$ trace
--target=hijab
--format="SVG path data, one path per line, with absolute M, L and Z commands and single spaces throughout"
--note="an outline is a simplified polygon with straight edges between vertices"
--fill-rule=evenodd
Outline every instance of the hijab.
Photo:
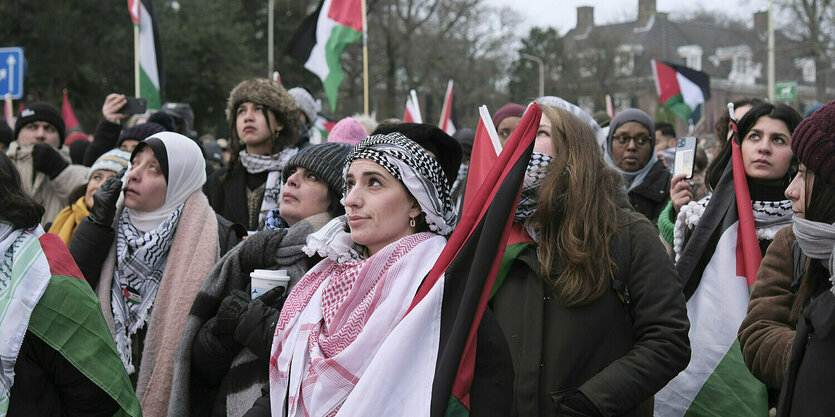
M 640 109 L 631 108 L 620 112 L 612 119 L 605 144 L 604 158 L 607 164 L 615 169 L 622 174 L 627 187 L 626 191 L 628 192 L 637 187 L 643 182 L 646 176 L 658 160 L 657 156 L 653 150 L 655 145 L 654 124 L 650 116 Z M 614 135 L 619 127 L 628 122 L 637 122 L 647 129 L 650 139 L 650 158 L 646 164 L 640 169 L 636 171 L 630 172 L 625 171 L 618 167 L 613 159 L 612 150 L 612 143 Z

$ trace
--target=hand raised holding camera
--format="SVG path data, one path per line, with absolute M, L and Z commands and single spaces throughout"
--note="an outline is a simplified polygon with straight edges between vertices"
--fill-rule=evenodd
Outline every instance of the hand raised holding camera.
M 123 108 L 127 103 L 127 97 L 123 94 L 111 93 L 106 98 L 102 108 L 102 115 L 104 119 L 113 124 L 121 124 L 121 121 L 130 116 L 127 114 L 119 113 L 119 110 Z

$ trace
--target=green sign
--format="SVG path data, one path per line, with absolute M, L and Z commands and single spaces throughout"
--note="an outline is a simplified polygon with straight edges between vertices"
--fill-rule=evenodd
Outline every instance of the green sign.
M 786 81 L 784 82 L 775 82 L 775 101 L 793 101 L 797 100 L 797 81 Z

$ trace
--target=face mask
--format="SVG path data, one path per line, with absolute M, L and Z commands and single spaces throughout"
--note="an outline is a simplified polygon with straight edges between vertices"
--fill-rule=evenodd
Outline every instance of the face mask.
M 546 154 L 534 152 L 531 156 L 526 172 L 518 205 L 514 216 L 514 220 L 522 225 L 526 219 L 532 215 L 536 208 L 538 188 L 547 174 L 546 166 L 554 159 Z

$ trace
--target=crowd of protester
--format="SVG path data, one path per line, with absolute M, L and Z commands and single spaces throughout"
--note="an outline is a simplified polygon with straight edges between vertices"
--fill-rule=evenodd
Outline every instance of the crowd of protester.
M 469 180 L 479 165 L 475 150 L 494 146 L 472 126 L 450 135 L 435 126 L 389 119 L 380 123 L 365 115 L 343 118 L 328 133 L 315 127 L 322 107 L 304 87 L 288 89 L 266 78 L 240 81 L 226 100 L 229 139 L 197 134 L 190 105 L 166 102 L 161 110 L 132 116 L 120 112 L 128 100 L 116 92 L 106 97 L 92 138 L 69 134 L 58 110 L 46 103 L 28 103 L 11 126 L 0 122 L 0 360 L 0 416 L 301 416 L 436 415 L 433 377 L 439 364 L 439 334 L 430 329 L 450 302 L 443 277 L 425 294 L 421 289 L 468 211 L 465 201 L 480 189 Z M 723 115 L 695 153 L 693 175 L 672 174 L 678 136 L 673 125 L 634 108 L 595 118 L 562 98 L 546 96 L 526 105 L 502 102 L 488 123 L 505 152 L 523 136 L 533 141 L 514 214 L 505 226 L 516 239 L 499 252 L 479 256 L 501 260 L 483 315 L 477 319 L 465 408 L 472 416 L 607 416 L 826 415 L 835 405 L 828 385 L 835 375 L 835 101 L 802 116 L 790 106 L 747 97 L 734 101 L 734 117 Z M 284 271 L 288 282 L 256 296 L 249 276 L 256 270 Z M 757 270 L 755 282 L 746 282 L 736 258 L 744 251 Z M 742 237 L 749 226 L 757 239 L 753 259 Z

